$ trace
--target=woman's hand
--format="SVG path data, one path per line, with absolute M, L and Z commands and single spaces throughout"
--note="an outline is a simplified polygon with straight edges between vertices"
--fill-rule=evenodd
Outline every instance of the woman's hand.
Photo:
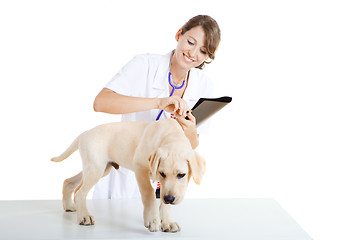
M 159 104 L 158 108 L 161 109 L 165 110 L 167 112 L 172 113 L 176 113 L 180 116 L 183 116 L 189 109 L 186 102 L 181 98 L 177 96 L 170 96 L 172 97 L 160 98 L 159 100 Z
M 186 136 L 189 140 L 193 149 L 195 149 L 199 144 L 199 135 L 197 134 L 196 125 L 196 119 L 191 113 L 191 111 L 187 111 L 185 115 L 182 115 L 176 114 L 176 119 L 182 128 Z M 186 115 L 189 119 L 190 120 L 185 119 Z

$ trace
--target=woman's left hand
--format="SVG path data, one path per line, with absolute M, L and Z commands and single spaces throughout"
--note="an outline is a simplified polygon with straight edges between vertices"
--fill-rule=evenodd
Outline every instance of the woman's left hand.
M 198 146 L 199 142 L 198 136 L 196 128 L 196 119 L 191 113 L 191 111 L 189 111 L 185 113 L 187 114 L 181 115 L 180 116 L 177 112 L 176 115 L 176 119 L 182 128 L 186 136 L 189 140 L 193 149 L 194 149 Z M 190 120 L 185 119 L 186 115 L 189 119 Z

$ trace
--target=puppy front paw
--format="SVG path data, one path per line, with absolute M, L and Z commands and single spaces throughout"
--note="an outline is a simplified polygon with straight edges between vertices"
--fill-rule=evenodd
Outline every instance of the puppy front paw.
M 90 225 L 94 225 L 95 223 L 94 217 L 89 215 L 87 215 L 85 216 L 79 217 L 78 220 L 79 224 L 82 225 L 88 226 Z
M 156 232 L 160 230 L 160 219 L 158 218 L 155 218 L 145 221 L 145 227 L 151 232 Z
M 161 228 L 163 232 L 171 232 L 173 233 L 181 231 L 181 229 L 178 223 L 174 222 L 169 222 L 163 221 L 161 225 Z
M 63 207 L 66 212 L 75 212 L 76 211 L 76 207 L 75 204 L 71 203 L 72 204 L 64 204 Z

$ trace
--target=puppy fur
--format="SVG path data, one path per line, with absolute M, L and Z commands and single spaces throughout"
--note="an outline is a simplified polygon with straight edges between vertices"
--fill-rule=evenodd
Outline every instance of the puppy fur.
M 95 221 L 93 216 L 89 214 L 86 205 L 86 197 L 91 188 L 98 182 L 100 178 L 107 175 L 113 167 L 117 168 L 121 166 L 134 171 L 139 187 L 144 207 L 143 215 L 145 227 L 154 232 L 161 230 L 165 232 L 177 232 L 181 230 L 179 224 L 172 221 L 170 211 L 171 205 L 180 203 L 183 199 L 191 176 L 195 182 L 199 185 L 205 171 L 205 160 L 193 150 L 180 125 L 173 118 L 154 122 L 120 122 L 101 125 L 83 133 L 77 137 L 64 153 L 50 160 L 59 162 L 64 160 L 77 150 L 79 150 L 83 166 L 82 172 L 64 181 L 63 188 L 63 206 L 66 211 L 77 211 L 77 220 L 80 225 L 93 225 Z M 157 205 L 154 190 L 151 185 L 151 180 L 161 182 L 161 198 L 160 209 Z M 71 200 L 74 192 L 74 202 Z

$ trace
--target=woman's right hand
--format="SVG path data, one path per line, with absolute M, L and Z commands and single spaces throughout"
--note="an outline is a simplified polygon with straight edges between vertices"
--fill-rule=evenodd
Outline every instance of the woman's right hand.
M 182 115 L 183 115 L 187 112 L 186 111 L 190 110 L 186 102 L 181 98 L 177 96 L 170 96 L 172 97 L 160 98 L 159 101 L 159 108 L 164 110 L 165 111 L 170 113 L 174 113 L 177 112 L 177 114 Z

